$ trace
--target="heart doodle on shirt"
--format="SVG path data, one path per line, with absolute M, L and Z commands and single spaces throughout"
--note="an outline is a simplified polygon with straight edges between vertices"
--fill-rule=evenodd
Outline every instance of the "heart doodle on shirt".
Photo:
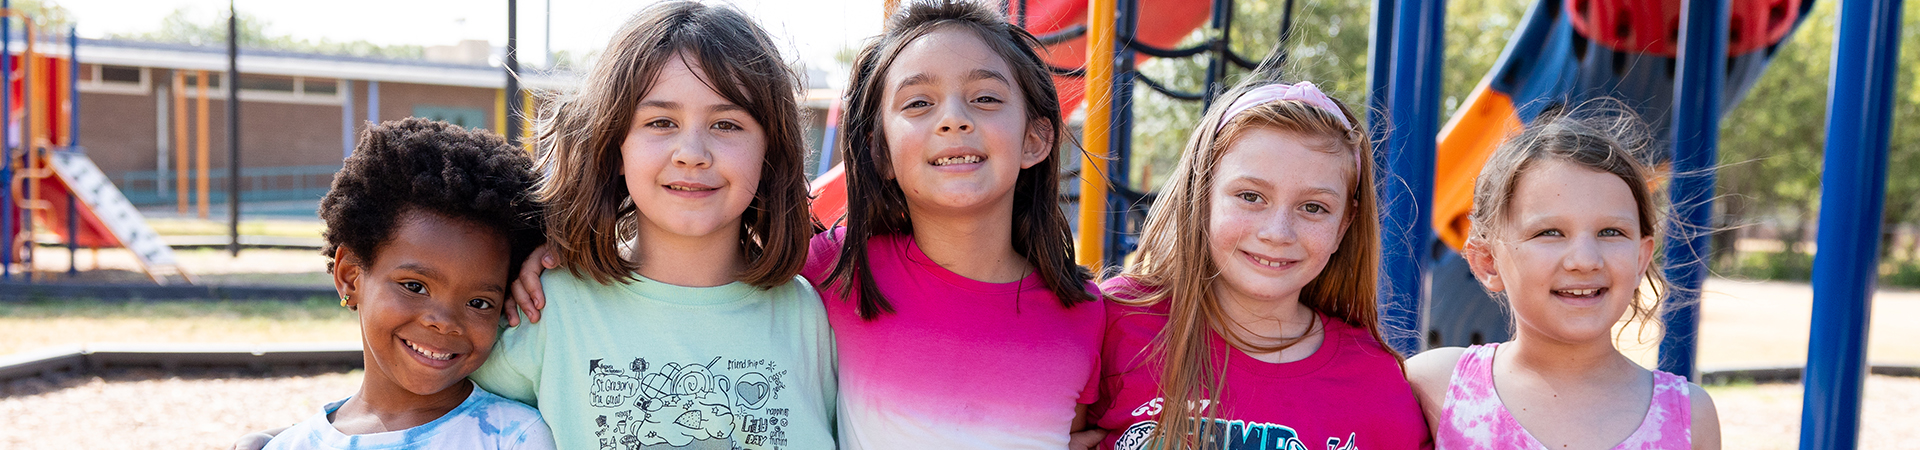
M 735 383 L 735 394 L 739 400 L 741 405 L 749 409 L 758 409 L 765 406 L 772 393 L 772 387 L 767 377 L 759 373 L 749 373 L 741 376 L 739 381 Z

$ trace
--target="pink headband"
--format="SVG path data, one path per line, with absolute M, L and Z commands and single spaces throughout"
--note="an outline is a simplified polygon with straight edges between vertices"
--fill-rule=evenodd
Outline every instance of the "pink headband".
M 1237 115 L 1257 106 L 1276 101 L 1298 101 L 1325 110 L 1337 119 L 1343 126 L 1351 129 L 1352 125 L 1336 103 L 1310 82 L 1303 81 L 1292 85 L 1282 84 L 1271 84 L 1254 89 L 1242 95 L 1232 103 L 1216 128 L 1216 134 Z

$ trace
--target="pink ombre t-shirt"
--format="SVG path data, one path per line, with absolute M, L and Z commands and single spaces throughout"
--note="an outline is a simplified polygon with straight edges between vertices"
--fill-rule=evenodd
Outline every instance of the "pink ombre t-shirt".
M 1065 308 L 1035 274 L 1013 283 L 985 283 L 954 274 L 928 258 L 910 236 L 875 236 L 866 245 L 875 282 L 895 310 L 868 321 L 858 316 L 858 292 L 845 296 L 823 283 L 840 255 L 842 228 L 815 236 L 804 276 L 819 286 L 835 336 L 839 373 L 839 438 L 842 449 L 1060 449 L 1066 447 L 1077 405 L 1094 403 L 1098 395 L 1098 360 L 1104 322 L 1103 302 L 1088 302 Z
M 1424 416 L 1396 358 L 1368 331 L 1321 314 L 1325 337 L 1319 348 L 1304 360 L 1282 363 L 1263 362 L 1235 348 L 1215 333 L 1210 341 L 1216 367 L 1224 366 L 1225 387 L 1217 404 L 1208 401 L 1201 413 L 1208 423 L 1199 429 L 1198 448 L 1284 450 L 1305 449 L 1358 450 L 1432 449 L 1433 445 Z M 1109 323 L 1103 351 L 1102 399 L 1091 408 L 1096 425 L 1109 431 L 1099 448 L 1129 450 L 1148 448 L 1166 402 L 1159 391 L 1162 364 L 1150 358 L 1154 338 L 1170 321 L 1167 301 L 1148 307 L 1108 304 Z M 1101 290 L 1122 299 L 1133 298 L 1151 291 L 1123 276 L 1102 282 Z

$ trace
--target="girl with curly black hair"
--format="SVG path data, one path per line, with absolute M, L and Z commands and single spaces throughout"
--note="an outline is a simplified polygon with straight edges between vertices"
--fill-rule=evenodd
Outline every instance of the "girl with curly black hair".
M 361 325 L 365 370 L 361 387 L 353 396 L 329 404 L 311 418 L 280 433 L 265 445 L 268 449 L 431 448 L 554 448 L 551 432 L 534 409 L 477 387 L 466 378 L 486 361 L 495 342 L 507 300 L 506 286 L 517 262 L 541 242 L 538 208 L 530 192 L 533 182 L 530 159 L 495 135 L 425 119 L 412 118 L 369 126 L 321 203 L 319 213 L 326 224 L 324 252 L 343 306 L 356 310 Z

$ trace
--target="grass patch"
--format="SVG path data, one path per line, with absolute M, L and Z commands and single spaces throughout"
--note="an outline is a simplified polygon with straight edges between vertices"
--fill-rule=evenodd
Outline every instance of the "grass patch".
M 314 299 L 306 301 L 140 301 L 106 302 L 90 300 L 47 300 L 0 304 L 0 346 L 0 354 L 10 354 L 55 346 L 91 343 L 261 343 L 355 341 L 359 338 L 357 315 L 339 306 L 337 299 Z
M 1780 251 L 1782 252 L 1744 252 L 1728 267 L 1721 267 L 1720 274 L 1730 278 L 1787 281 L 1810 281 L 1813 264 L 1813 255 L 1796 252 Z
M 1879 281 L 1880 285 L 1908 288 L 1920 288 L 1920 261 L 1907 260 L 1889 263 L 1883 271 Z

